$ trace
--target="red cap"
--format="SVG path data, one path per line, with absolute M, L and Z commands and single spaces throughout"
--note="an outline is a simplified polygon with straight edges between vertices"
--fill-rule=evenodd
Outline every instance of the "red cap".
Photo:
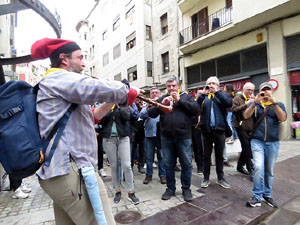
M 58 39 L 43 38 L 43 39 L 37 41 L 32 45 L 31 50 L 31 56 L 35 59 L 44 59 L 49 57 L 52 58 L 58 58 L 61 53 L 69 53 L 78 50 L 80 50 L 80 47 L 73 41 L 68 40 Z

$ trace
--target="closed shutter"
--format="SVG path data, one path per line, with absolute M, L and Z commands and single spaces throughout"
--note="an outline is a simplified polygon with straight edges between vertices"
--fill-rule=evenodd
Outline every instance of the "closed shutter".
M 296 36 L 287 37 L 286 40 L 287 61 L 288 72 L 289 71 L 294 70 L 300 68 L 300 35 L 294 35 Z

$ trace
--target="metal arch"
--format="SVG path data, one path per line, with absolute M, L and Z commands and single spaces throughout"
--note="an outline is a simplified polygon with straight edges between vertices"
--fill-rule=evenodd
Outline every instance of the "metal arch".
M 8 14 L 11 13 L 15 13 L 22 10 L 27 9 L 32 9 L 42 17 L 48 22 L 55 32 L 58 38 L 62 37 L 61 36 L 61 28 L 60 19 L 58 15 L 56 15 L 57 19 L 39 0 L 19 0 L 18 2 L 9 4 L 1 5 L 0 6 L 0 15 Z M 0 66 L 5 65 L 11 65 L 26 62 L 30 62 L 36 60 L 31 57 L 31 55 L 27 55 L 25 56 L 10 58 L 0 58 Z M 0 75 L 2 75 L 1 72 Z

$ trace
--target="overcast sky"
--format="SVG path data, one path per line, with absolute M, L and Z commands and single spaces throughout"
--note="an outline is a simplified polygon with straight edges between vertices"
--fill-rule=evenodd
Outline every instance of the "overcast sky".
M 18 13 L 17 21 L 16 36 L 16 47 L 19 55 L 29 54 L 30 48 L 35 41 L 44 37 L 56 38 L 56 35 L 51 26 L 41 17 L 32 10 L 25 10 Z M 62 38 L 65 39 L 78 40 L 78 34 L 75 29 L 76 24 L 82 19 L 85 19 L 95 4 L 95 0 L 40 0 L 53 14 L 56 8 L 61 17 L 62 29 Z

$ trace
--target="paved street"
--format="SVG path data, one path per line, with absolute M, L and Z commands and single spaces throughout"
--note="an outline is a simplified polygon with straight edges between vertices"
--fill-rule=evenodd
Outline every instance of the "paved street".
M 266 222 L 273 219 L 268 217 L 271 213 L 276 214 L 286 213 L 285 207 L 280 211 L 273 213 L 270 207 L 264 206 L 257 210 L 253 210 L 245 207 L 245 202 L 251 194 L 252 185 L 248 177 L 240 174 L 235 169 L 237 157 L 240 150 L 239 142 L 236 142 L 232 145 L 227 145 L 228 156 L 233 167 L 224 167 L 224 169 L 227 179 L 232 185 L 232 189 L 228 190 L 223 189 L 216 185 L 215 167 L 212 167 L 211 178 L 212 184 L 208 189 L 202 190 L 198 190 L 203 177 L 196 174 L 196 167 L 194 166 L 192 181 L 192 192 L 195 199 L 190 203 L 184 203 L 181 193 L 179 174 L 177 172 L 177 189 L 176 196 L 167 201 L 162 201 L 160 198 L 166 187 L 160 184 L 156 168 L 152 183 L 145 185 L 142 183 L 145 176 L 137 172 L 137 168 L 134 166 L 134 174 L 136 193 L 140 200 L 140 205 L 134 205 L 127 200 L 127 191 L 123 190 L 122 195 L 122 199 L 119 204 L 113 203 L 113 198 L 114 192 L 110 177 L 104 179 L 107 188 L 114 214 L 126 211 L 135 211 L 141 213 L 142 221 L 134 224 L 159 224 L 177 224 L 201 224 L 219 224 L 208 222 L 215 220 L 206 214 L 218 213 L 220 220 L 224 224 L 246 224 L 253 219 L 261 220 L 263 217 L 267 217 L 265 224 L 275 224 Z M 28 199 L 24 200 L 11 199 L 12 192 L 0 192 L 0 224 L 7 225 L 50 225 L 55 224 L 52 206 L 52 202 L 39 186 L 38 181 L 34 175 L 26 180 L 30 183 L 33 190 Z M 300 224 L 298 216 L 300 213 L 299 205 L 300 199 L 300 179 L 296 177 L 299 173 L 292 176 L 294 171 L 289 171 L 287 163 L 291 163 L 292 168 L 296 168 L 295 163 L 300 162 L 300 141 L 290 141 L 286 142 L 281 142 L 281 146 L 275 172 L 274 196 L 281 206 L 284 206 L 298 194 L 297 202 L 290 203 L 287 208 L 292 210 L 293 220 L 296 223 L 280 223 L 283 224 Z M 214 212 L 220 203 L 224 203 L 224 209 L 229 210 L 226 217 L 237 218 L 236 220 L 229 220 L 225 223 L 220 212 Z M 290 177 L 286 192 L 282 192 L 281 184 L 276 181 L 277 178 L 287 178 Z M 118 215 L 118 219 L 130 221 L 133 218 L 126 216 Z M 105 167 L 106 172 L 110 175 L 110 167 Z M 237 204 L 229 205 L 232 201 Z M 172 216 L 177 222 L 173 223 Z M 295 208 L 298 204 L 296 211 L 298 214 L 295 214 Z M 230 197 L 234 194 L 234 198 Z M 231 210 L 235 210 L 236 214 Z

